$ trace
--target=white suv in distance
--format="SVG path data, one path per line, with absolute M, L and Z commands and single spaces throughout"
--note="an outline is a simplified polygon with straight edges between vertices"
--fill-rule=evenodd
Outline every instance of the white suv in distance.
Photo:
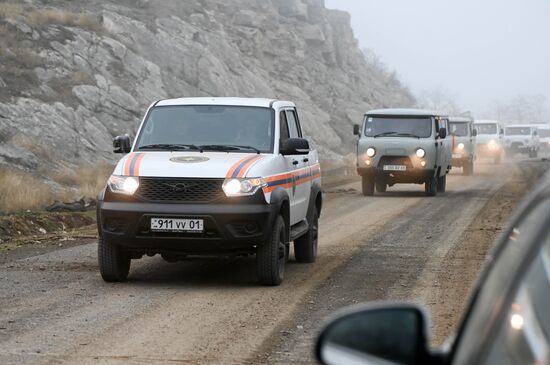
M 539 149 L 540 148 L 537 127 L 526 125 L 508 125 L 505 129 L 505 136 L 506 156 L 513 156 L 518 153 L 528 154 L 532 158 L 537 157 Z

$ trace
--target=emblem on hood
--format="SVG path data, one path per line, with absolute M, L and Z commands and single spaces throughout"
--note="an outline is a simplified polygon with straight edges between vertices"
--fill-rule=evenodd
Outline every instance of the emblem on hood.
M 190 156 L 181 156 L 177 157 L 174 157 L 170 158 L 171 163 L 172 162 L 179 163 L 199 163 L 208 161 L 209 159 L 208 157 Z

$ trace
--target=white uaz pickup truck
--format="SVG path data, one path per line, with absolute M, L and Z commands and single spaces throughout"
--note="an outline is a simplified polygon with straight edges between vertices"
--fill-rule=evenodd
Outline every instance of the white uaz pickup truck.
M 310 263 L 316 260 L 318 239 L 318 221 L 322 207 L 321 172 L 317 154 L 303 137 L 295 105 L 290 102 L 264 99 L 224 98 L 184 98 L 159 101 L 150 106 L 132 145 L 128 136 L 120 136 L 114 139 L 115 152 L 128 154 L 120 160 L 98 200 L 97 218 L 99 235 L 98 254 L 101 275 L 105 281 L 123 281 L 128 277 L 131 260 L 159 254 L 169 262 L 181 260 L 187 256 L 236 255 L 255 254 L 258 281 L 264 285 L 279 285 L 283 279 L 285 263 L 289 256 L 290 241 L 294 241 L 295 258 L 299 262 Z

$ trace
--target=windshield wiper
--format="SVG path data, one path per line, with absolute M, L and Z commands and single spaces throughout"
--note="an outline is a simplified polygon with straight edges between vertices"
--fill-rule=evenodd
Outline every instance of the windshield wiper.
M 203 145 L 199 147 L 204 150 L 225 151 L 246 150 L 252 150 L 259 154 L 262 152 L 260 150 L 256 148 L 251 146 L 233 145 Z
M 152 144 L 150 145 L 140 146 L 139 149 L 140 150 L 154 149 L 167 150 L 173 151 L 176 150 L 197 150 L 201 152 L 202 154 L 202 148 L 192 144 Z
M 393 135 L 403 137 L 411 137 L 420 139 L 421 137 L 418 136 L 410 133 L 403 133 L 391 131 L 392 132 L 386 132 L 378 134 L 373 136 L 373 138 L 376 138 L 386 136 L 391 136 Z

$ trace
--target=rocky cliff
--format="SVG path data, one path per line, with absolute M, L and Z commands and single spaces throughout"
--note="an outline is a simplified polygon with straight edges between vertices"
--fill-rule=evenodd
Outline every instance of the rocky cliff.
M 413 104 L 412 97 L 394 77 L 366 61 L 355 40 L 347 13 L 326 9 L 323 0 L 157 0 L 117 1 L 53 0 L 47 1 L 28 0 L 15 2 L 0 2 L 0 165 L 9 165 L 47 177 L 56 169 L 116 160 L 111 151 L 111 140 L 114 135 L 135 131 L 146 107 L 159 98 L 190 96 L 234 96 L 279 98 L 294 100 L 300 107 L 302 124 L 325 159 L 334 159 L 353 151 L 352 124 L 359 121 L 366 110 L 373 107 L 406 106 Z

